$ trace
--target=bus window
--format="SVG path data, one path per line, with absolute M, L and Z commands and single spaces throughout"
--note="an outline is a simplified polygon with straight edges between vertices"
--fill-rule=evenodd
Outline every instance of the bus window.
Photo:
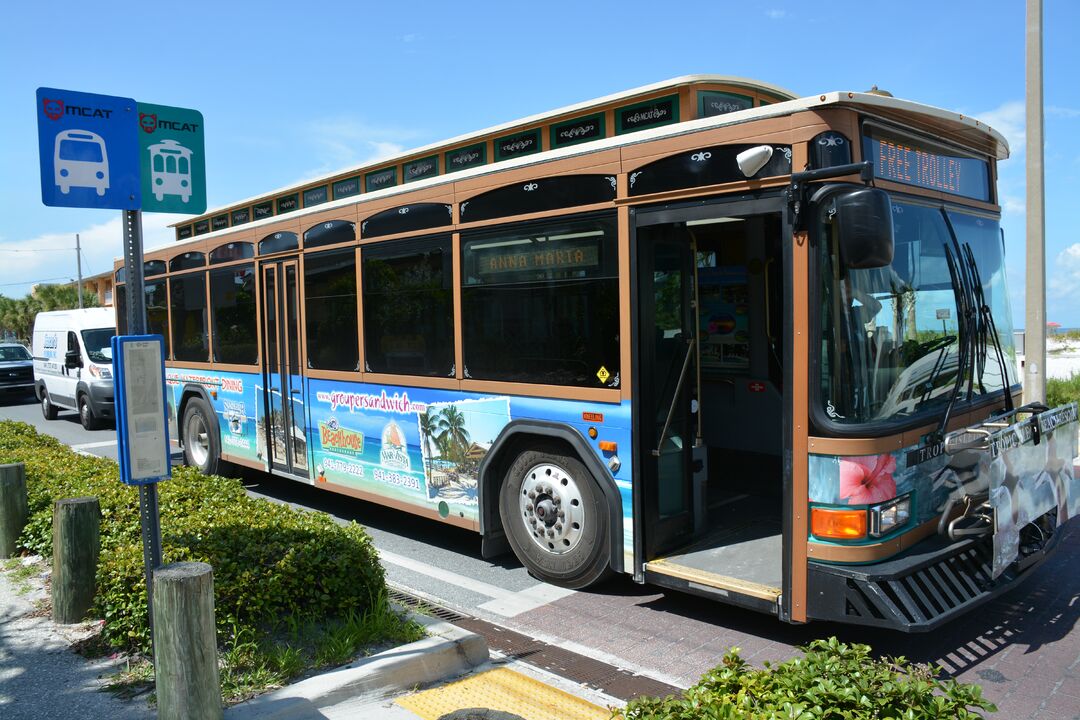
M 307 255 L 304 265 L 305 306 L 308 367 L 315 369 L 351 371 L 359 370 L 355 252 L 353 248 L 343 250 Z
M 390 242 L 363 248 L 363 283 L 366 369 L 371 372 L 448 377 L 454 376 L 453 277 L 450 237 L 442 237 Z
M 619 377 L 618 271 L 615 218 L 608 216 L 511 226 L 463 237 L 463 274 L 462 305 L 465 376 L 480 379 L 591 387 L 618 387 Z
M 209 351 L 207 325 L 205 276 L 202 272 L 190 275 L 170 278 L 171 315 L 174 359 L 204 362 L 209 361 Z
M 255 279 L 253 265 L 248 264 L 210 271 L 210 293 L 215 362 L 253 365 L 257 363 L 258 353 L 256 334 Z

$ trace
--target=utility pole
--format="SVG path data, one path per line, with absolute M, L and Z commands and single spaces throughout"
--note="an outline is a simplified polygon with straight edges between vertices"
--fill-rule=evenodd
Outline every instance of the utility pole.
M 77 232 L 76 237 L 77 265 L 77 275 L 78 281 L 77 285 L 78 299 L 78 308 L 83 309 L 82 283 L 81 264 L 81 250 L 79 234 Z
M 1045 402 L 1046 326 L 1044 209 L 1042 35 L 1042 0 L 1027 0 L 1026 8 L 1026 277 L 1025 330 L 1025 375 L 1023 383 L 1023 403 Z

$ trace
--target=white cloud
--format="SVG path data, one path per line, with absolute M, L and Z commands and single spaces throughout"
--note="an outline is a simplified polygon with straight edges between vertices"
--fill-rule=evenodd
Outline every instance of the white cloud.
M 419 36 L 414 33 L 403 35 L 401 40 L 405 43 L 412 43 L 417 40 Z
M 1080 118 L 1080 109 L 1071 108 L 1051 105 L 1046 107 L 1046 113 L 1053 116 L 1068 118 Z
M 766 16 L 770 19 L 775 20 L 779 20 L 785 18 L 787 14 L 786 10 L 780 9 L 771 9 L 766 12 Z
M 976 118 L 1004 136 L 1010 146 L 1011 156 L 1015 157 L 1023 153 L 1025 145 L 1025 102 L 1018 100 L 1013 100 L 987 111 L 975 114 Z
M 63 283 L 76 278 L 77 270 L 75 247 L 75 232 L 64 233 L 48 232 L 31 238 L 15 239 L 0 238 L 0 293 L 9 297 L 21 297 L 29 293 L 32 285 L 41 282 Z M 114 258 L 123 254 L 123 231 L 120 213 L 118 210 L 112 219 L 77 231 L 82 251 L 82 274 L 86 277 L 112 270 Z M 184 219 L 185 215 L 148 213 L 143 215 L 143 248 L 151 248 L 175 241 L 175 231 L 167 225 Z
M 1048 300 L 1061 302 L 1064 307 L 1074 308 L 1080 305 L 1080 241 L 1067 247 L 1057 255 L 1049 273 L 1047 290 Z
M 314 147 L 314 154 L 319 162 L 318 166 L 305 173 L 303 179 L 309 179 L 348 167 L 376 161 L 401 153 L 420 135 L 412 129 L 378 127 L 350 118 L 339 118 L 318 119 L 309 123 L 307 135 Z

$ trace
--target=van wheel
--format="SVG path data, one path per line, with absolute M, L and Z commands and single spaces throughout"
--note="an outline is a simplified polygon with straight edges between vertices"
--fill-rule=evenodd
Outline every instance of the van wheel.
M 51 402 L 46 389 L 42 388 L 41 393 L 41 407 L 43 415 L 46 420 L 55 420 L 58 415 L 58 410 Z
M 88 431 L 97 430 L 100 426 L 100 421 L 94 414 L 87 396 L 83 394 L 79 396 L 77 404 L 80 422 L 84 429 Z
M 199 397 L 193 397 L 185 406 L 182 421 L 185 463 L 208 475 L 218 474 L 224 470 L 226 464 L 220 458 L 220 441 L 213 411 L 205 400 Z
M 608 512 L 597 482 L 581 461 L 557 448 L 525 451 L 517 457 L 504 480 L 500 494 L 500 516 L 509 542 L 517 557 L 535 577 L 547 583 L 572 589 L 578 589 L 597 583 L 610 573 L 608 558 Z

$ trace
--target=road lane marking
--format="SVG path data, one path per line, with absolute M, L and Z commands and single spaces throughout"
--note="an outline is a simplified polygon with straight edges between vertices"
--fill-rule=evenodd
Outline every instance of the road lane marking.
M 78 444 L 70 446 L 72 450 L 78 451 L 117 445 L 117 440 L 113 439 L 113 440 Z
M 518 592 L 508 590 L 477 580 L 416 560 L 383 550 L 378 550 L 378 554 L 383 561 L 488 597 L 493 599 L 481 605 L 478 608 L 506 617 L 512 617 L 574 593 L 574 591 L 542 583 Z

